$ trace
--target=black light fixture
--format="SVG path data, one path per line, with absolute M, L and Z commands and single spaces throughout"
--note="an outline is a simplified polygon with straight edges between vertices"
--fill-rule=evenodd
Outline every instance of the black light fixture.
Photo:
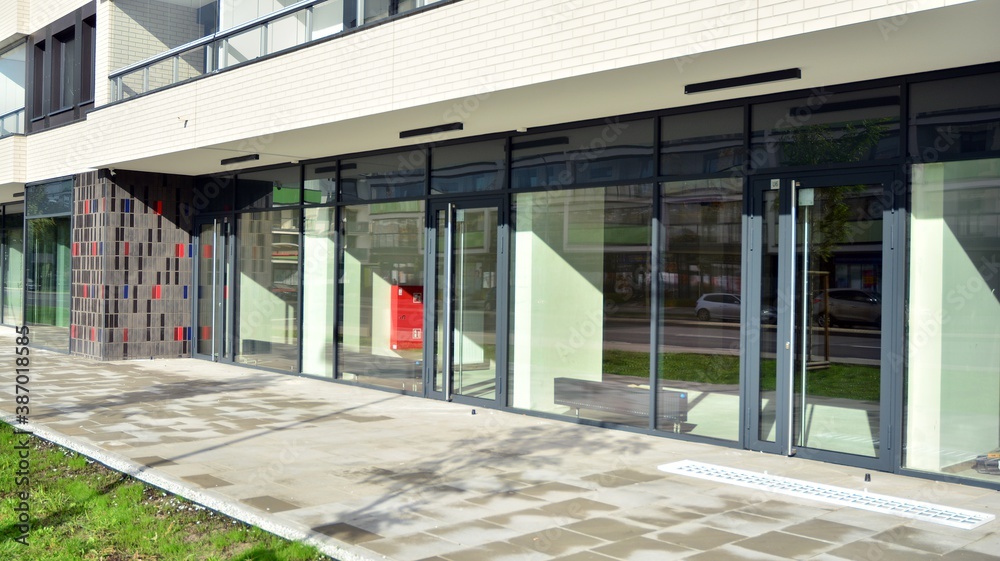
M 402 131 L 399 134 L 399 138 L 406 138 L 449 131 L 460 130 L 464 130 L 464 124 L 460 122 L 455 122 L 429 127 L 427 127 Z
M 21 197 L 23 198 L 24 196 L 24 192 L 14 192 L 12 196 L 16 198 Z
M 220 163 L 222 165 L 227 165 L 244 162 L 251 161 L 256 161 L 260 159 L 259 154 L 246 154 L 248 155 L 239 156 L 230 158 L 222 159 Z
M 766 83 L 794 79 L 801 79 L 801 69 L 797 68 L 787 69 L 737 77 L 698 83 L 686 85 L 684 90 L 686 94 L 700 93 L 730 88 Z

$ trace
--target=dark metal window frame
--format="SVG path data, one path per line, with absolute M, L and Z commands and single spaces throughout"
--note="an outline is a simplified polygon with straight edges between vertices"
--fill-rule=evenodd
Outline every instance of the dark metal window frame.
M 29 134 L 81 120 L 93 108 L 95 96 L 96 44 L 96 0 L 54 21 L 28 38 L 26 100 L 26 118 L 25 132 Z M 66 83 L 66 63 L 72 63 L 71 74 L 71 83 Z M 62 103 L 68 91 L 70 95 L 69 104 Z

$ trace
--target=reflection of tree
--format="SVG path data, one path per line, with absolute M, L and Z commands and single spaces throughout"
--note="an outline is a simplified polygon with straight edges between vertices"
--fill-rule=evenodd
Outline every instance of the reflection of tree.
M 865 119 L 855 123 L 847 123 L 835 129 L 826 124 L 804 126 L 791 131 L 789 143 L 783 147 L 788 165 L 814 165 L 865 161 L 888 130 L 890 118 L 875 119 Z M 810 251 L 821 261 L 830 261 L 835 247 L 848 241 L 851 224 L 852 211 L 846 200 L 866 190 L 864 185 L 840 185 L 823 189 L 819 194 L 824 206 L 811 225 L 814 231 Z

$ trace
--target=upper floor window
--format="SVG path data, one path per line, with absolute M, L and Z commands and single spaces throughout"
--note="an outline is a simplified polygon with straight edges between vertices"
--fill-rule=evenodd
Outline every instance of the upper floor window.
M 22 41 L 12 47 L 0 52 L 0 138 L 14 134 L 24 134 L 24 127 L 26 59 L 27 46 L 26 42 Z
M 94 107 L 96 44 L 96 3 L 91 3 L 50 24 L 30 37 L 30 59 L 26 65 L 31 69 L 28 87 L 29 119 L 27 132 L 35 132 L 81 119 Z

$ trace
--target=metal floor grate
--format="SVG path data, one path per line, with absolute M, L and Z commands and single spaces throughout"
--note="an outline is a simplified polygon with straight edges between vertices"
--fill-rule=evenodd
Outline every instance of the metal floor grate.
M 994 520 L 993 515 L 928 503 L 782 477 L 685 460 L 659 466 L 659 470 L 713 481 L 726 483 L 839 505 L 912 518 L 964 529 L 973 529 Z

